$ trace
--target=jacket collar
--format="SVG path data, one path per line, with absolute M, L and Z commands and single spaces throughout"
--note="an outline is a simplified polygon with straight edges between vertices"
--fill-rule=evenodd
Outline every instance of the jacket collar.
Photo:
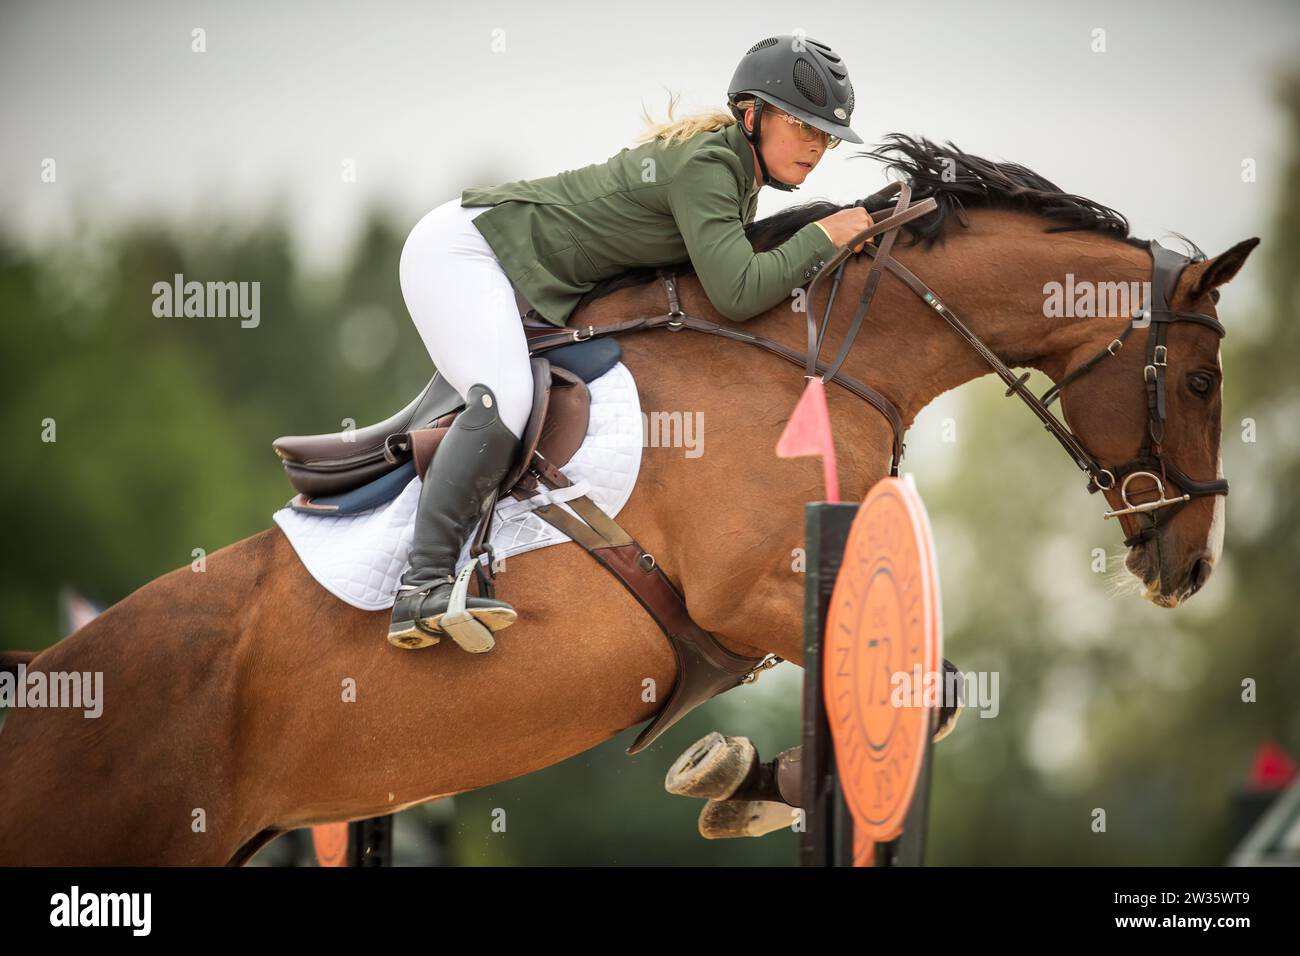
M 755 184 L 756 174 L 754 156 L 750 145 L 738 123 L 726 127 L 723 132 L 724 139 L 740 159 L 743 168 L 746 174 L 749 187 L 745 195 L 751 196 L 759 190 Z

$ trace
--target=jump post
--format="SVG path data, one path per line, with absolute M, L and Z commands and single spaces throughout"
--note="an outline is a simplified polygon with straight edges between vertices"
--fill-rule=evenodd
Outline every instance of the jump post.
M 899 837 L 888 841 L 874 842 L 859 831 L 855 856 L 855 822 L 847 802 L 828 716 L 824 676 L 827 654 L 827 625 L 833 593 L 844 563 L 850 532 L 860 507 L 858 503 L 809 502 L 806 506 L 806 581 L 804 627 L 804 684 L 802 718 L 802 784 L 804 823 L 800 849 L 801 866 L 923 866 L 932 752 L 928 729 L 920 746 L 920 769 Z

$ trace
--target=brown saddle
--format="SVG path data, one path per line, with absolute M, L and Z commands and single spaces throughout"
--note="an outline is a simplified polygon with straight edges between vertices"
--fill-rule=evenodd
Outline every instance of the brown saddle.
M 384 421 L 359 429 L 312 436 L 285 436 L 272 443 L 293 488 L 300 493 L 293 503 L 300 508 L 311 507 L 313 498 L 343 494 L 368 484 L 412 460 L 422 478 L 443 437 L 464 407 L 464 400 L 444 378 L 436 374 L 418 396 L 402 410 Z M 534 383 L 532 406 L 518 459 L 499 489 L 504 494 L 512 490 L 526 473 L 535 452 L 558 467 L 568 462 L 581 444 L 588 428 L 590 393 L 584 381 L 576 374 L 551 362 L 545 357 L 531 358 Z

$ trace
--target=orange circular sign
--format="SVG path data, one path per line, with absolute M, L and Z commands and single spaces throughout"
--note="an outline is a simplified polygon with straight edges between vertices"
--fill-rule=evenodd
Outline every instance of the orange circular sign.
M 346 867 L 349 837 L 349 824 L 345 822 L 312 826 L 312 840 L 318 863 L 321 867 Z
M 885 477 L 871 489 L 854 518 L 828 611 L 823 656 L 823 682 L 825 702 L 844 797 L 854 818 L 855 850 L 899 837 L 914 794 L 941 684 L 933 683 L 942 676 L 942 645 L 939 588 L 929 521 L 919 496 L 908 481 Z

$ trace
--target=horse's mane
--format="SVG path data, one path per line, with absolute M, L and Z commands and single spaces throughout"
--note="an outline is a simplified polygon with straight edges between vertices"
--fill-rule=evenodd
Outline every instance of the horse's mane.
M 1044 232 L 1095 231 L 1146 249 L 1146 241 L 1130 237 L 1128 220 L 1117 211 L 1092 200 L 1066 192 L 1032 170 L 1017 163 L 994 161 L 962 151 L 949 140 L 944 148 L 924 138 L 915 138 L 899 133 L 889 133 L 879 147 L 857 154 L 880 161 L 913 186 L 913 201 L 934 197 L 938 210 L 904 226 L 911 244 L 924 243 L 927 248 L 942 242 L 952 220 L 967 228 L 965 209 L 1010 209 L 1039 215 L 1053 222 Z M 796 205 L 745 226 L 746 235 L 757 252 L 778 247 L 805 225 L 858 204 L 873 214 L 894 207 L 895 195 L 886 187 L 856 202 L 840 205 L 826 201 L 813 201 Z M 638 267 L 599 282 L 578 301 L 579 308 L 618 289 L 644 284 L 657 278 L 655 268 Z M 695 271 L 688 261 L 673 268 L 677 275 L 689 275 Z

